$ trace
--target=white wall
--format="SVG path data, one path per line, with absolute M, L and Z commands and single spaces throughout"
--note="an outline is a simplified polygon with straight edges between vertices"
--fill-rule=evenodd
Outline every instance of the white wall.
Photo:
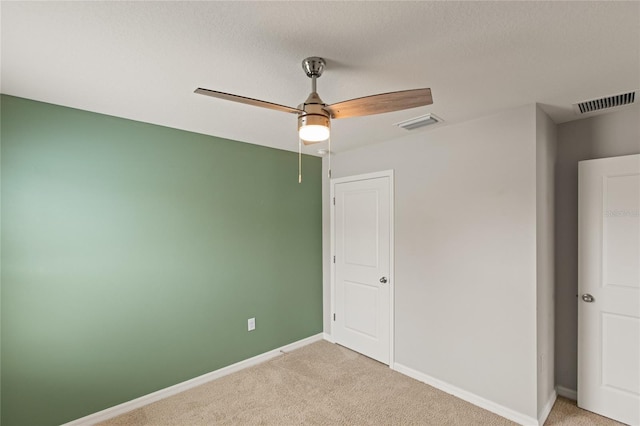
M 553 400 L 555 387 L 554 370 L 554 197 L 554 185 L 555 165 L 557 153 L 557 125 L 538 107 L 536 113 L 536 173 L 537 189 L 536 193 L 537 239 L 536 246 L 537 268 L 537 359 L 538 363 L 537 400 L 538 418 L 546 416 Z
M 640 153 L 640 106 L 629 108 L 583 120 L 566 123 L 558 126 L 558 156 L 556 172 L 555 204 L 556 238 L 556 310 L 555 314 L 556 356 L 556 384 L 570 390 L 577 390 L 577 243 L 577 217 L 578 213 L 577 200 L 577 163 L 582 160 L 634 154 Z
M 395 169 L 395 310 L 396 362 L 532 418 L 537 418 L 537 305 L 536 160 L 536 106 L 528 105 L 469 122 L 411 133 L 404 138 L 336 155 L 332 160 L 333 178 L 389 169 Z M 325 332 L 329 330 L 330 320 L 329 268 L 325 263 Z M 325 190 L 325 262 L 329 259 L 328 186 Z

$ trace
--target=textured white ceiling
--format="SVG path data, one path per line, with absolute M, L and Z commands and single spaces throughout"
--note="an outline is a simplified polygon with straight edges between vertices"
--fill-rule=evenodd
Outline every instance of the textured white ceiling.
M 504 109 L 538 101 L 557 123 L 578 119 L 571 108 L 573 102 L 640 89 L 640 3 L 636 2 L 148 2 L 1 2 L 1 93 L 288 150 L 297 150 L 296 116 L 193 94 L 195 88 L 204 87 L 291 106 L 299 105 L 310 92 L 310 81 L 301 69 L 301 60 L 308 56 L 323 56 L 329 63 L 318 83 L 318 92 L 327 104 L 377 93 L 423 87 L 432 87 L 434 102 L 432 106 L 368 117 L 332 121 L 332 150 L 339 151 L 404 136 L 408 133 L 391 125 L 396 122 L 431 112 L 445 120 L 445 125 L 489 114 Z M 313 154 L 318 146 L 306 150 Z

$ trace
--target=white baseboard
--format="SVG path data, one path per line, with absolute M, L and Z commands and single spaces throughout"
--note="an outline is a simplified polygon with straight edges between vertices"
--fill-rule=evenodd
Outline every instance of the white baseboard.
M 323 332 L 323 339 L 331 343 L 335 343 L 335 341 L 332 336 L 331 334 L 325 332 L 324 334 Z
M 420 381 L 459 398 L 477 406 L 520 424 L 528 426 L 539 426 L 538 419 L 526 415 L 464 390 L 423 373 L 417 371 L 396 362 L 393 367 L 394 370 Z
M 557 394 L 555 390 L 554 390 L 549 397 L 547 402 L 541 411 L 538 415 L 538 425 L 544 425 L 544 424 L 552 409 L 555 403 L 557 398 Z
M 577 391 L 572 389 L 567 388 L 562 386 L 556 386 L 556 391 L 558 396 L 564 397 L 572 400 L 577 401 Z
M 194 378 L 126 402 L 69 422 L 61 426 L 90 426 L 152 403 L 225 376 L 267 361 L 288 352 L 318 341 L 323 340 L 323 332 L 309 337 L 239 362 Z

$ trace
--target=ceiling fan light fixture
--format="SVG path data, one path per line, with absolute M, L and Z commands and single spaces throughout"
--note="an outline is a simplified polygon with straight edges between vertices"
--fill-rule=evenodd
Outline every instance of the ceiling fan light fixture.
M 330 133 L 330 121 L 328 117 L 323 115 L 309 114 L 301 115 L 298 120 L 298 130 L 300 139 L 307 142 L 320 142 L 329 139 Z
M 300 128 L 299 133 L 300 139 L 309 142 L 319 142 L 327 140 L 329 138 L 330 134 L 329 128 L 322 125 L 308 125 Z

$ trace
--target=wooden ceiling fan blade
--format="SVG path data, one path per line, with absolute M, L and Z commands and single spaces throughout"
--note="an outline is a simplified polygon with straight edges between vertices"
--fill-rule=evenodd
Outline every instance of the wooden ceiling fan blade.
M 194 91 L 195 93 L 222 99 L 255 106 L 296 114 L 305 113 L 302 110 L 282 105 L 269 102 L 227 93 L 207 89 L 199 88 Z
M 331 117 L 336 119 L 371 115 L 402 110 L 422 106 L 433 104 L 432 96 L 430 87 L 379 94 L 363 97 L 336 103 L 323 108 L 330 113 Z
M 323 142 L 325 141 L 307 141 L 303 139 L 302 140 L 302 141 L 305 146 L 312 145 L 318 143 Z

